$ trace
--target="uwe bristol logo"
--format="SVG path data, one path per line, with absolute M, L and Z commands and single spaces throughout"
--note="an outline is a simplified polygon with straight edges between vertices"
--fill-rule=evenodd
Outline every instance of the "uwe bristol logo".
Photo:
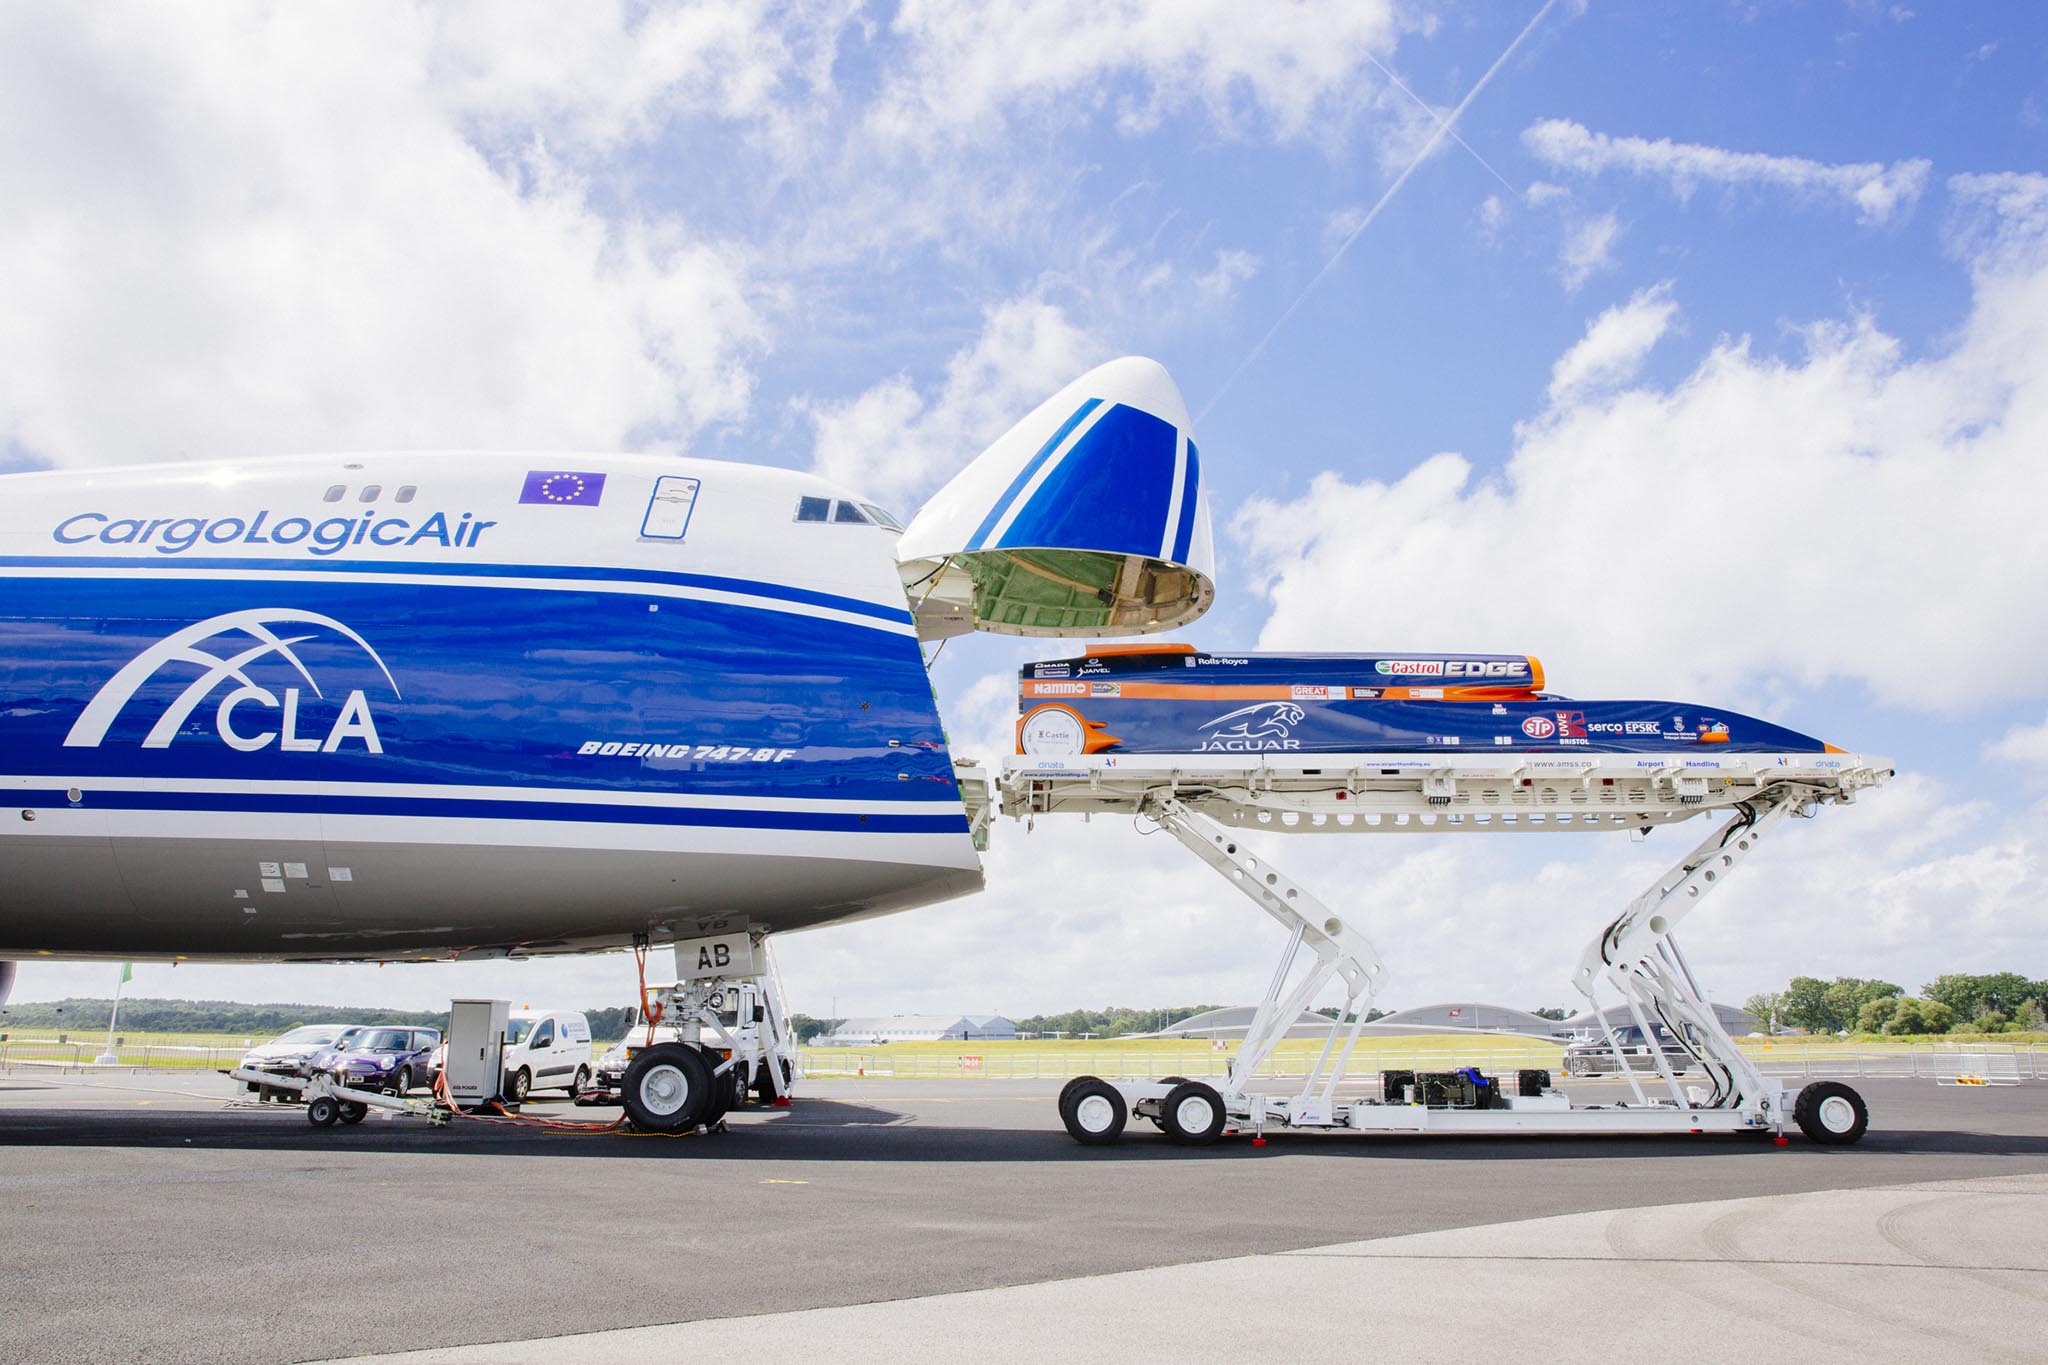
M 88 703 L 64 741 L 65 747 L 99 747 L 124 709 L 142 688 L 167 670 L 197 669 L 197 674 L 167 705 L 140 745 L 146 749 L 165 749 L 183 733 L 191 713 L 233 684 L 215 703 L 213 727 L 220 740 L 235 750 L 252 753 L 275 745 L 280 751 L 333 753 L 352 740 L 374 755 L 384 752 L 366 692 L 352 689 L 326 719 L 332 706 L 295 649 L 325 631 L 341 636 L 369 658 L 396 696 L 399 690 L 386 665 L 366 640 L 341 622 L 312 612 L 275 608 L 228 612 L 188 626 L 142 652 L 116 673 Z M 314 700 L 307 702 L 299 686 L 283 686 L 281 695 L 251 679 L 249 668 L 272 655 L 295 670 Z M 217 637 L 238 634 L 254 642 L 250 647 L 211 652 L 203 646 Z M 280 635 L 276 628 L 317 627 L 305 633 Z

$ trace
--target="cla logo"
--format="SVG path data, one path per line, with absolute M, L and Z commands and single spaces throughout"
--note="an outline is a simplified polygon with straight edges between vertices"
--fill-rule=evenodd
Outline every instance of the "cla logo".
M 1238 709 L 1205 723 L 1200 729 L 1214 732 L 1202 743 L 1200 751 L 1254 751 L 1299 748 L 1299 741 L 1291 737 L 1291 729 L 1305 718 L 1306 712 L 1303 707 L 1290 702 L 1266 702 Z
M 141 744 L 144 749 L 165 749 L 180 732 L 191 713 L 226 683 L 238 684 L 218 700 L 214 725 L 222 741 L 238 751 L 253 752 L 276 744 L 282 752 L 335 752 L 348 740 L 358 740 L 370 754 L 384 752 L 365 692 L 350 690 L 323 738 L 299 735 L 301 688 L 285 687 L 282 697 L 252 681 L 245 669 L 272 654 L 294 667 L 316 699 L 325 697 L 292 647 L 314 637 L 309 633 L 281 637 L 271 628 L 307 625 L 323 628 L 349 639 L 371 659 L 397 694 L 395 681 L 377 653 L 360 635 L 336 620 L 310 612 L 273 608 L 229 612 L 188 626 L 136 656 L 109 680 L 86 706 L 64 741 L 66 747 L 98 747 L 135 693 L 169 665 L 197 667 L 199 673 L 164 711 Z M 200 646 L 215 637 L 236 632 L 256 642 L 252 646 L 221 657 Z M 260 718 L 251 711 L 277 713 Z M 270 722 L 275 728 L 257 729 Z

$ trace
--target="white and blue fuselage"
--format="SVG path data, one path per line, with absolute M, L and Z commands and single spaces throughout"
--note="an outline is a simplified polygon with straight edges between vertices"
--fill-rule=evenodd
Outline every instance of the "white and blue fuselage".
M 0 958 L 41 953 L 383 959 L 588 947 L 681 933 L 697 918 L 745 916 L 762 929 L 796 928 L 924 904 L 979 888 L 982 877 L 894 554 L 897 533 L 849 493 L 792 471 L 664 457 L 461 454 L 319 457 L 9 477 L 0 546 L 0 781 L 7 794 L 0 844 Z
M 1094 369 L 1028 415 L 953 479 L 906 530 L 852 493 L 796 471 L 661 456 L 455 453 L 329 456 L 4 476 L 0 490 L 0 958 L 75 956 L 391 960 L 559 952 L 693 938 L 743 925 L 756 935 L 851 920 L 961 896 L 983 884 L 969 816 L 925 669 L 921 642 L 975 629 L 1046 635 L 1130 635 L 1185 624 L 1212 601 L 1210 526 L 1183 399 L 1157 363 L 1130 357 Z

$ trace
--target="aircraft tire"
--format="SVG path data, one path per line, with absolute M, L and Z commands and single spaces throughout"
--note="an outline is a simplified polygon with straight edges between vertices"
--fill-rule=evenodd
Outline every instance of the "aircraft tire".
M 621 1102 L 627 1116 L 640 1130 L 661 1133 L 681 1133 L 698 1125 L 713 1103 L 711 1070 L 697 1049 L 677 1043 L 664 1043 L 640 1051 L 628 1066 L 621 1085 Z

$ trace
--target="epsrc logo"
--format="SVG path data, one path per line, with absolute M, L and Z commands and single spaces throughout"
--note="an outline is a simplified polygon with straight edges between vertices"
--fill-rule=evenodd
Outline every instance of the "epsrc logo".
M 396 696 L 399 690 L 388 668 L 368 642 L 346 625 L 324 615 L 284 608 L 260 608 L 218 615 L 190 625 L 143 651 L 117 672 L 88 703 L 64 740 L 65 747 L 98 748 L 139 691 L 167 670 L 197 669 L 197 673 L 163 709 L 139 747 L 161 750 L 186 733 L 190 716 L 203 705 L 213 705 L 212 729 L 221 742 L 240 752 L 256 752 L 275 746 L 281 752 L 334 753 L 353 741 L 373 755 L 384 751 L 366 691 L 351 689 L 337 705 L 326 697 L 295 649 L 325 631 L 341 636 L 368 657 Z M 253 680 L 249 669 L 272 656 L 291 668 L 306 686 L 286 685 L 276 691 Z M 217 653 L 203 647 L 220 636 L 241 635 L 253 644 Z M 280 636 L 277 628 L 315 627 L 303 633 Z

